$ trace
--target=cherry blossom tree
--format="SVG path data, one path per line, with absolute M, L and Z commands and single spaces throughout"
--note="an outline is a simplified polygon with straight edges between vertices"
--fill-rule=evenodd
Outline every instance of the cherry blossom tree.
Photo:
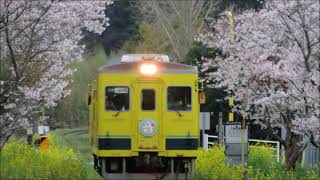
M 285 154 L 286 168 L 289 170 L 294 168 L 297 161 L 309 142 L 319 148 L 319 141 L 315 138 L 320 135 L 320 31 L 319 7 L 319 0 L 269 0 L 259 12 L 253 11 L 247 11 L 235 16 L 234 39 L 229 32 L 229 23 L 227 18 L 221 18 L 215 26 L 212 34 L 200 35 L 199 40 L 210 47 L 220 48 L 224 53 L 222 57 L 213 59 L 206 59 L 203 70 L 217 66 L 218 71 L 208 74 L 207 80 L 214 80 L 219 82 L 215 86 L 232 87 L 235 95 L 242 103 L 242 110 L 253 110 L 252 116 L 262 127 L 268 129 L 285 148 Z M 279 127 L 287 129 L 286 137 L 282 139 L 276 134 Z
M 16 130 L 28 126 L 30 121 L 33 117 L 34 111 L 44 107 L 48 108 L 55 106 L 58 101 L 70 93 L 67 87 L 69 82 L 70 76 L 74 70 L 70 68 L 70 64 L 81 59 L 81 55 L 84 48 L 80 43 L 83 37 L 83 31 L 87 31 L 100 34 L 108 25 L 108 19 L 105 15 L 105 10 L 112 0 L 75 1 L 63 0 L 35 0 L 31 1 L 27 0 L 2 0 L 0 3 L 0 104 L 0 151 L 8 139 Z

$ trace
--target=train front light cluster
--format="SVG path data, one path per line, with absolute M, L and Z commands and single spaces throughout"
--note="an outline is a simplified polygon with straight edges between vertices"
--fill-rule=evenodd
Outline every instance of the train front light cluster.
M 144 75 L 154 75 L 157 71 L 158 70 L 156 65 L 151 63 L 144 63 L 146 64 L 142 64 L 140 67 L 140 72 Z

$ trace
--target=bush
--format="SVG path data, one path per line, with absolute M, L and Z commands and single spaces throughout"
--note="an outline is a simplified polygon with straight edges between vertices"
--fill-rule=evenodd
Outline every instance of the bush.
M 275 161 L 277 160 L 273 156 L 273 151 L 270 147 L 263 145 L 254 145 L 250 147 L 248 164 L 246 170 L 248 173 L 249 179 L 289 179 L 315 179 L 313 180 L 319 179 L 319 171 L 318 169 L 320 165 L 318 165 L 311 167 L 302 167 L 301 165 L 297 165 L 296 171 L 286 172 L 283 164 Z M 219 146 L 215 146 L 207 150 L 199 150 L 199 155 L 196 161 L 195 179 L 243 179 L 243 172 L 240 165 L 236 166 L 231 166 L 225 165 L 225 160 L 224 151 L 223 147 Z
M 284 178 L 285 172 L 284 166 L 280 163 L 276 162 L 272 148 L 266 145 L 261 145 L 257 144 L 259 145 L 254 145 L 250 146 L 250 148 L 248 164 L 247 170 L 250 177 L 254 177 L 256 179 L 268 179 L 272 178 L 273 179 L 282 179 L 283 176 Z
M 320 180 L 320 165 L 319 163 L 311 166 L 304 167 L 300 164 L 297 165 L 295 171 L 295 176 L 297 180 L 299 176 L 301 180 L 302 179 L 307 179 Z
M 78 155 L 71 149 L 58 145 L 57 140 L 51 135 L 49 138 L 49 149 L 42 151 L 35 147 L 27 145 L 25 142 L 21 142 L 14 140 L 9 143 L 5 145 L 0 155 L 1 165 L 1 172 L 0 179 L 85 179 L 86 177 L 85 165 L 83 161 L 79 159 Z
M 195 164 L 196 168 L 195 170 L 196 174 L 195 175 L 195 179 L 241 179 L 241 168 L 242 167 L 238 166 L 231 167 L 227 165 L 225 165 L 225 159 L 223 147 L 218 146 L 214 146 L 214 147 L 208 150 L 199 150 L 199 155 L 197 159 Z

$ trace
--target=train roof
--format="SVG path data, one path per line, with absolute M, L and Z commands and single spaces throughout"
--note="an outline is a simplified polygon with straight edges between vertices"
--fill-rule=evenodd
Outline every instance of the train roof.
M 198 73 L 197 68 L 189 65 L 181 64 L 167 61 L 166 58 L 162 62 L 162 60 L 153 59 L 147 58 L 149 59 L 138 59 L 134 61 L 127 60 L 123 61 L 123 58 L 119 57 L 114 57 L 109 60 L 107 64 L 98 69 L 97 73 L 139 73 L 139 68 L 141 64 L 146 63 L 152 63 L 156 65 L 159 73 L 188 73 L 186 74 L 193 73 Z

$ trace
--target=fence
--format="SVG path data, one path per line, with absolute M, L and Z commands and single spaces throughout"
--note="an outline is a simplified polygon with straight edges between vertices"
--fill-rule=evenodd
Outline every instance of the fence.
M 270 144 L 275 145 L 277 146 L 275 147 L 272 146 L 273 152 L 274 150 L 275 154 L 274 156 L 275 156 L 278 163 L 280 160 L 280 143 L 277 141 L 260 140 L 256 139 L 248 139 L 249 142 L 254 142 Z M 209 141 L 209 139 L 218 139 L 218 136 L 211 135 L 205 134 L 203 134 L 203 147 L 204 149 L 208 149 L 209 145 L 211 145 L 218 144 L 216 140 L 216 142 L 212 141 Z
M 311 144 L 308 144 L 307 148 L 304 150 L 302 158 L 302 163 L 305 165 L 314 165 L 320 162 L 320 149 L 318 148 L 317 148 Z

